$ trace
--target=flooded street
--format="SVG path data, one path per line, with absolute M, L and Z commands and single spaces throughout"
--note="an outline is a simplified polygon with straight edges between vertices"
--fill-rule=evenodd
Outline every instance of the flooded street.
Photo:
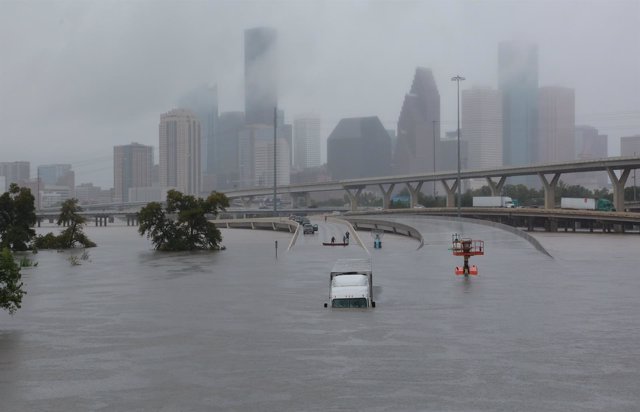
M 39 266 L 22 270 L 27 295 L 15 316 L 0 312 L 0 395 L 3 411 L 195 411 L 208 410 L 259 411 L 422 410 L 487 411 L 635 411 L 640 400 L 637 388 L 640 377 L 640 281 L 637 268 L 640 235 L 538 233 L 534 235 L 553 257 L 548 257 L 518 236 L 489 226 L 404 217 L 403 221 L 421 230 L 426 244 L 419 250 L 416 240 L 384 235 L 382 249 L 373 249 L 370 233 L 359 233 L 372 254 L 375 310 L 334 310 L 322 308 L 329 295 L 329 272 L 336 258 L 367 256 L 354 240 L 348 247 L 323 247 L 320 243 L 343 233 L 347 226 L 319 221 L 319 232 L 300 237 L 290 252 L 286 250 L 292 235 L 267 231 L 223 230 L 225 252 L 159 253 L 131 227 L 87 227 L 87 235 L 98 244 L 78 266 L 70 265 L 68 252 L 43 251 L 33 256 Z M 472 258 L 481 275 L 468 281 L 453 275 L 453 268 L 462 262 L 448 250 L 454 231 L 485 242 L 486 256 Z M 274 240 L 279 244 L 276 260 Z

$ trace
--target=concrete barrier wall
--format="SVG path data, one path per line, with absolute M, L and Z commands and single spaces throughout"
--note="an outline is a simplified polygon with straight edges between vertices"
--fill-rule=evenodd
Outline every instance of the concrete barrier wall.
M 339 217 L 328 216 L 328 220 L 343 224 L 347 226 L 348 226 L 350 233 L 352 233 L 354 238 L 359 245 L 370 255 L 370 252 L 358 234 L 356 230 L 349 220 Z
M 355 230 L 382 230 L 386 233 L 392 233 L 398 235 L 407 236 L 416 239 L 419 243 L 418 249 L 424 246 L 424 240 L 420 231 L 413 227 L 402 223 L 391 221 L 355 217 L 343 216 L 342 220 L 349 222 Z
M 550 257 L 553 257 L 540 243 L 539 241 L 524 231 L 520 229 L 504 224 L 496 222 L 477 219 L 440 216 L 429 216 L 428 219 L 451 221 L 467 222 L 496 228 L 510 232 L 526 240 L 539 251 Z
M 298 227 L 298 223 L 288 219 L 289 218 L 251 218 L 249 219 L 232 219 L 210 220 L 217 228 L 236 228 L 243 229 L 266 230 L 270 230 L 283 231 L 291 233 L 295 233 Z

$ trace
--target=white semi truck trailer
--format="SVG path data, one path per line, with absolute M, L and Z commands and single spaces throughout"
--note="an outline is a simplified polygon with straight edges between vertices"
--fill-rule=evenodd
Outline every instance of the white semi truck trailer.
M 515 205 L 511 197 L 505 196 L 473 196 L 473 207 L 493 207 L 514 208 Z
M 371 263 L 370 259 L 340 259 L 336 261 L 330 274 L 330 291 L 329 304 L 325 303 L 324 307 L 341 308 L 364 308 L 375 307 L 375 303 L 373 299 L 372 272 Z

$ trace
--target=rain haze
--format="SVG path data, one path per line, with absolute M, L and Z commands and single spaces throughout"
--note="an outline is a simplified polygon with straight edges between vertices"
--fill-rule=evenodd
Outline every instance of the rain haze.
M 395 129 L 404 95 L 408 93 L 416 66 L 432 68 L 441 97 L 442 133 L 456 128 L 456 88 L 450 77 L 460 74 L 468 79 L 461 86 L 497 86 L 497 43 L 514 40 L 537 44 L 540 86 L 553 85 L 575 88 L 576 124 L 590 124 L 609 136 L 609 155 L 619 155 L 619 137 L 640 134 L 640 0 L 588 1 L 190 1 L 1 1 L 0 23 L 0 161 L 30 160 L 32 170 L 41 163 L 72 163 L 77 183 L 90 182 L 107 187 L 113 186 L 113 146 L 136 142 L 157 147 L 159 115 L 176 107 L 181 97 L 202 84 L 217 85 L 219 111 L 244 110 L 244 74 L 243 35 L 246 28 L 266 26 L 277 30 L 278 78 L 278 106 L 284 110 L 287 122 L 300 113 L 314 113 L 322 119 L 322 138 L 326 138 L 341 117 L 378 115 L 386 129 Z

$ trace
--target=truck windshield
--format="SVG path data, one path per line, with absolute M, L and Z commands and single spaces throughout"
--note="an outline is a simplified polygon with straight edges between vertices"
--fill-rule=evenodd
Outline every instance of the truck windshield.
M 343 299 L 334 299 L 332 302 L 332 308 L 367 308 L 367 298 L 345 298 Z

